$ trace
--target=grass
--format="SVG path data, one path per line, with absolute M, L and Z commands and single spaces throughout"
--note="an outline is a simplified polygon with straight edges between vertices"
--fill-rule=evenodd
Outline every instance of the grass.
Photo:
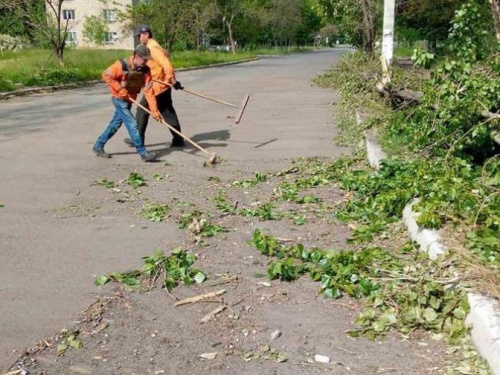
M 11 51 L 5 51 L 0 54 L 0 92 L 10 91 L 27 86 L 44 86 L 73 83 L 82 83 L 88 81 L 100 79 L 102 71 L 119 58 L 130 56 L 131 50 L 68 49 L 64 52 L 65 66 L 61 67 L 50 50 L 34 49 L 29 49 L 15 52 Z M 281 54 L 298 51 L 297 49 L 273 48 L 269 49 L 258 49 L 250 51 L 242 51 L 235 54 L 223 52 L 203 52 L 189 51 L 175 52 L 172 56 L 172 62 L 176 69 L 208 65 L 219 63 L 238 61 L 249 59 L 259 55 Z

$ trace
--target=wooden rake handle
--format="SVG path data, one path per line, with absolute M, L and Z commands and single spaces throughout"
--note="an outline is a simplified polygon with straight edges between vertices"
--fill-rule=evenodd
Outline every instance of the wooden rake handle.
M 161 120 L 157 120 L 166 126 L 175 133 L 180 136 L 185 140 L 187 141 L 200 150 L 210 156 L 211 156 L 211 153 L 205 149 L 200 146 L 182 133 L 167 123 L 165 122 L 163 118 L 159 119 Z M 142 109 L 152 116 L 152 113 L 138 102 L 135 100 L 131 98 L 129 98 L 131 102 L 138 106 L 138 107 Z
M 205 95 L 194 91 L 189 90 L 185 88 L 180 89 L 185 92 L 202 98 L 221 104 L 229 106 L 235 108 L 241 108 L 238 106 L 230 103 L 211 97 Z M 164 82 L 156 80 L 151 80 L 156 83 L 162 84 L 166 86 L 171 86 Z

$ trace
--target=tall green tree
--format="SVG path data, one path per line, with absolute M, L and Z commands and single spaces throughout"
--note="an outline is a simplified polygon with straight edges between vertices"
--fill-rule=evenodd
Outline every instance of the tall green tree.
M 446 40 L 449 30 L 451 21 L 456 11 L 461 5 L 465 4 L 468 0 L 421 0 L 417 2 L 411 1 L 405 1 L 400 4 L 397 9 L 397 14 L 396 21 L 398 28 L 404 27 L 416 30 L 420 39 L 428 39 L 433 41 Z
M 106 33 L 108 29 L 108 25 L 106 20 L 101 16 L 96 16 L 94 15 L 85 17 L 83 28 L 83 35 L 85 39 L 89 42 L 94 44 L 98 46 L 102 46 L 106 39 Z
M 64 52 L 66 45 L 66 38 L 68 34 L 69 20 L 64 20 L 62 16 L 63 14 L 63 5 L 66 0 L 0 0 L 0 9 L 3 9 L 12 14 L 13 17 L 22 18 L 26 27 L 30 29 L 32 34 L 35 39 L 42 40 L 49 43 L 60 64 L 64 66 Z
M 195 0 L 150 0 L 141 2 L 136 5 L 127 7 L 125 13 L 120 14 L 120 18 L 126 21 L 127 26 L 130 30 L 134 30 L 139 24 L 149 24 L 153 30 L 154 36 L 159 42 L 165 45 L 168 52 L 172 53 L 174 43 L 179 34 L 183 32 L 192 19 L 194 10 L 193 5 L 198 2 Z
M 236 48 L 234 30 L 235 21 L 238 17 L 243 15 L 245 11 L 245 0 L 214 0 L 214 4 L 217 12 L 222 22 L 222 24 L 227 31 L 227 34 L 231 48 L 233 54 L 236 53 Z
M 325 23 L 329 23 L 337 25 L 342 33 L 348 35 L 350 42 L 356 45 L 361 45 L 363 49 L 366 53 L 373 54 L 375 42 L 376 28 L 380 23 L 383 0 L 316 0 L 316 7 L 322 16 Z

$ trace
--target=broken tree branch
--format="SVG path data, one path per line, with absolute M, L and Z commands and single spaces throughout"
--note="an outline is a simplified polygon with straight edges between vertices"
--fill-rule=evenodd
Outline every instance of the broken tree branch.
M 200 324 L 204 324 L 208 322 L 214 317 L 225 310 L 228 307 L 224 305 L 222 305 L 218 307 L 210 312 L 206 315 L 200 320 Z
M 194 303 L 207 299 L 217 297 L 227 292 L 225 291 L 227 290 L 220 290 L 218 291 L 209 293 L 192 297 L 187 298 L 179 301 L 174 304 L 174 306 L 181 306 L 187 304 Z

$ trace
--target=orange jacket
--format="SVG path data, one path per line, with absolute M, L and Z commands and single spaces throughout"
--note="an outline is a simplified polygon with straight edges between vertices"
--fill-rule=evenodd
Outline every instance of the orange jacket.
M 153 60 L 148 60 L 148 65 L 151 71 L 152 78 L 157 81 L 160 81 L 169 84 L 165 85 L 159 83 L 153 82 L 153 89 L 154 95 L 158 95 L 168 89 L 175 81 L 175 72 L 166 51 L 161 47 L 157 41 L 153 39 L 149 39 L 147 46 L 150 50 Z
M 123 70 L 122 64 L 120 60 L 117 60 L 114 64 L 110 66 L 107 70 L 102 73 L 102 77 L 109 87 L 112 97 L 116 98 L 120 98 L 119 93 L 122 89 L 121 83 L 126 81 L 127 77 Z M 154 112 L 157 111 L 157 104 L 156 99 L 153 93 L 151 78 L 151 73 L 145 73 L 145 79 L 143 93 L 146 98 L 148 102 L 150 112 Z M 133 57 L 130 57 L 128 60 L 129 67 L 133 67 Z M 129 94 L 130 98 L 136 100 L 138 94 Z

